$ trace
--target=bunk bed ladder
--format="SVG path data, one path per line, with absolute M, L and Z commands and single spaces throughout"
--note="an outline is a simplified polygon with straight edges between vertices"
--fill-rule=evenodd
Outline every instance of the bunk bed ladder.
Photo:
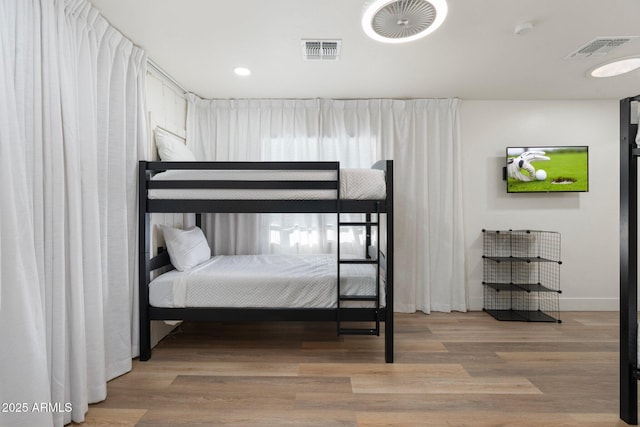
M 337 288 L 338 292 L 337 297 L 337 325 L 338 335 L 380 335 L 380 256 L 377 250 L 375 257 L 372 258 L 369 252 L 369 248 L 371 244 L 371 232 L 373 227 L 376 231 L 376 235 L 379 240 L 380 203 L 376 202 L 376 208 L 375 221 L 372 222 L 371 213 L 365 214 L 365 222 L 360 222 L 342 221 L 339 206 L 338 204 L 337 225 Z M 367 295 L 359 294 L 343 294 L 341 287 L 341 266 L 347 264 L 365 264 L 374 265 L 376 269 L 375 292 Z M 375 319 L 370 321 L 374 323 L 371 327 L 367 328 L 361 326 L 348 328 L 342 325 L 349 320 L 341 319 L 340 310 L 342 303 L 347 301 L 372 302 L 375 304 Z M 340 236 L 342 227 L 365 227 L 366 232 L 365 255 L 363 259 L 348 259 L 342 258 L 341 251 L 341 241 Z

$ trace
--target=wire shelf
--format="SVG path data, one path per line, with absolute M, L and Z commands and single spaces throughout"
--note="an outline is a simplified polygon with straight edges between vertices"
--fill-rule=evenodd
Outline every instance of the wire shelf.
M 560 322 L 559 294 L 561 293 L 560 284 L 560 234 L 556 232 L 525 230 L 515 230 L 501 231 L 483 230 L 483 264 L 484 310 L 499 320 L 513 320 L 543 322 Z

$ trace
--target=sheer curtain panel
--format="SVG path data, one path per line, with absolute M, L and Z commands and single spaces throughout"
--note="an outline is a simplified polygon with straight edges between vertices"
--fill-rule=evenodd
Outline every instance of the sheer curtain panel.
M 431 312 L 467 311 L 465 283 L 462 196 L 461 146 L 458 115 L 459 103 L 458 99 L 440 100 L 379 100 L 379 141 L 382 158 L 393 158 L 395 162 L 396 242 L 396 309 L 405 312 L 418 311 Z
M 0 194 L 0 401 L 21 403 L 27 411 L 0 412 L 0 426 L 61 426 L 72 421 L 83 421 L 89 403 L 106 399 L 106 381 L 131 369 L 131 358 L 137 354 L 136 265 L 136 160 L 146 157 L 145 54 L 119 33 L 85 0 L 8 0 L 0 3 L 0 171 L 2 182 Z
M 342 167 L 370 167 L 377 159 L 395 159 L 396 274 L 396 293 L 395 310 L 404 311 L 466 311 L 462 222 L 460 146 L 458 123 L 458 100 L 340 100 L 322 99 L 300 100 L 205 100 L 193 95 L 188 95 L 187 142 L 199 160 L 339 160 Z M 329 240 L 312 236 L 314 232 L 322 236 L 330 236 L 332 222 L 313 215 L 256 217 L 248 215 L 218 216 L 207 224 L 215 253 L 223 254 L 288 251 L 293 252 L 313 251 L 328 252 L 334 249 Z M 281 239 L 273 239 L 277 232 Z

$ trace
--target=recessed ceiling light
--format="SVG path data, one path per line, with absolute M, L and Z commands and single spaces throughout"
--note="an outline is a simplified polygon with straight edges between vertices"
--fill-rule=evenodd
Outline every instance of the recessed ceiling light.
M 624 74 L 640 68 L 640 57 L 634 57 L 628 58 L 621 59 L 601 65 L 590 71 L 590 75 L 594 77 L 612 77 Z
M 413 41 L 422 38 L 436 30 L 445 20 L 448 10 L 446 0 L 373 0 L 366 6 L 361 22 L 364 32 L 371 38 L 378 41 L 388 43 L 401 43 Z
M 241 67 L 238 67 L 234 68 L 234 73 L 239 76 L 247 76 L 251 75 L 251 70 L 247 69 L 249 68 Z

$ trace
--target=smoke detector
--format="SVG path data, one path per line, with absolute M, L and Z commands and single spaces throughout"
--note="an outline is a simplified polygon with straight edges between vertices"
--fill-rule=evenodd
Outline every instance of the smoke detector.
M 339 59 L 341 50 L 341 40 L 302 40 L 303 58 L 305 60 L 312 60 L 335 61 Z
M 524 21 L 526 22 L 521 22 L 517 23 L 514 30 L 514 34 L 519 36 L 524 35 L 528 33 L 533 30 L 535 24 L 531 21 Z
M 446 0 L 375 0 L 368 3 L 362 18 L 362 27 L 366 34 L 374 40 L 387 43 L 402 43 L 419 39 L 433 32 L 444 22 L 448 9 Z

